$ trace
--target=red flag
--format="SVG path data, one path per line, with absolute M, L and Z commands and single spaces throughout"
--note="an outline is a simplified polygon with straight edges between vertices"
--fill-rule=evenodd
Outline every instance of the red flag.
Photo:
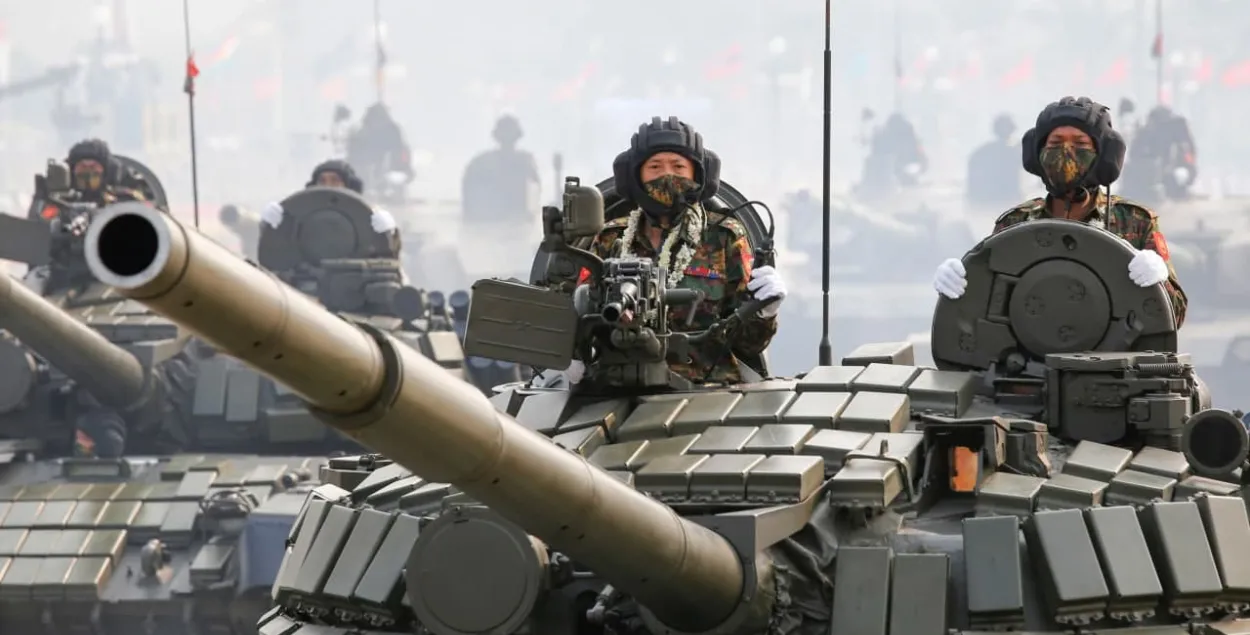
M 1163 54 L 1163 36 L 1162 32 L 1157 32 L 1152 45 L 1151 52 L 1151 57 L 1154 59 L 1160 59 Z
M 1012 87 L 1026 82 L 1032 79 L 1034 74 L 1034 57 L 1028 56 L 1002 76 L 1000 83 L 1003 87 Z
M 195 63 L 193 54 L 189 55 L 188 56 L 186 64 L 186 74 L 184 84 L 184 92 L 189 95 L 194 95 L 194 78 L 199 75 L 199 70 Z
M 1126 80 L 1128 76 L 1128 60 L 1124 58 L 1120 58 L 1113 63 L 1107 70 L 1100 75 L 1097 81 L 1099 85 L 1103 86 L 1120 84 Z

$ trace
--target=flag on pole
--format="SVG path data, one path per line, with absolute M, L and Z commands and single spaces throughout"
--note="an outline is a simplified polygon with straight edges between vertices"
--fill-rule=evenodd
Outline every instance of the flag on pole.
M 1156 33 L 1151 50 L 1151 57 L 1154 59 L 1160 59 L 1163 55 L 1163 35 L 1161 31 Z
M 187 59 L 184 86 L 184 92 L 189 95 L 194 95 L 194 80 L 199 74 L 199 70 L 194 60 L 194 54 L 190 54 Z

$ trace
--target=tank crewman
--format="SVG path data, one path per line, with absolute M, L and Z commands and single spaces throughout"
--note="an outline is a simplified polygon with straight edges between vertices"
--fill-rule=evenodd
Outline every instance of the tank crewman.
M 363 195 L 363 183 L 350 164 L 345 161 L 335 159 L 323 162 L 315 167 L 305 188 L 322 187 L 342 188 Z M 399 229 L 394 217 L 385 210 L 374 207 L 371 222 L 374 231 L 380 234 L 393 233 L 395 240 L 399 240 Z M 260 221 L 276 229 L 283 221 L 284 211 L 280 202 L 275 201 L 269 203 L 262 212 Z
M 708 342 L 690 348 L 691 363 L 673 364 L 672 371 L 693 382 L 742 382 L 739 358 L 762 354 L 777 331 L 777 314 L 787 291 L 780 274 L 771 266 L 753 267 L 754 254 L 743 225 L 734 218 L 705 210 L 703 203 L 715 195 L 719 186 L 720 158 L 704 147 L 702 137 L 689 125 L 672 116 L 665 121 L 656 116 L 633 135 L 630 148 L 615 158 L 613 169 L 617 192 L 638 207 L 628 214 L 607 222 L 590 247 L 599 257 L 641 257 L 654 259 L 667 273 L 667 286 L 704 291 L 704 299 L 697 307 L 673 307 L 672 324 L 684 324 L 690 310 L 696 311 L 690 330 L 701 331 L 751 299 L 775 300 L 755 315 L 748 317 L 727 341 Z M 576 360 L 566 371 L 569 382 L 576 383 L 584 376 L 585 366 Z M 579 284 L 588 282 L 589 272 L 583 272 Z
M 462 179 L 462 207 L 465 220 L 478 223 L 512 222 L 530 220 L 538 214 L 539 175 L 534 154 L 517 147 L 523 133 L 519 120 L 510 114 L 497 119 L 492 135 L 499 147 L 480 154 L 473 158 L 465 168 Z
M 1019 176 L 1014 159 L 1018 150 L 1012 146 L 1011 137 L 1016 128 L 1010 116 L 1004 113 L 995 118 L 992 127 L 994 139 L 977 148 L 969 158 L 966 180 L 966 193 L 968 202 L 974 205 L 987 206 L 1007 206 L 1019 201 L 1022 195 Z
M 66 160 L 71 176 L 71 187 L 73 196 L 82 201 L 95 203 L 101 206 L 124 201 L 145 201 L 142 191 L 142 177 L 126 169 L 114 159 L 107 143 L 99 139 L 89 139 L 80 142 L 71 147 Z
M 1113 129 L 1108 108 L 1087 98 L 1065 97 L 1041 110 L 1034 128 L 1026 132 L 1022 140 L 1022 158 L 1025 171 L 1041 178 L 1048 193 L 1046 197 L 1029 200 L 1007 211 L 997 219 L 993 234 L 1014 225 L 1038 219 L 1054 218 L 1086 223 L 1110 231 L 1130 243 L 1137 251 L 1128 268 L 1129 278 L 1141 288 L 1164 283 L 1171 302 L 1177 328 L 1183 323 L 1188 301 L 1170 262 L 1168 246 L 1155 213 L 1140 204 L 1109 194 L 1109 187 L 1119 177 L 1124 161 L 1126 147 L 1122 136 Z M 966 271 L 960 259 L 950 258 L 939 265 L 934 278 L 935 289 L 943 296 L 953 299 L 961 297 L 966 289 Z

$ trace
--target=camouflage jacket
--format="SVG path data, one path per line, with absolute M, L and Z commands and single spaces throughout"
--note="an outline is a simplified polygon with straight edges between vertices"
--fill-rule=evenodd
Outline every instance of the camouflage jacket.
M 1111 196 L 1109 205 L 1105 194 L 1100 193 L 1093 210 L 1084 222 L 1106 230 L 1124 239 L 1137 249 L 1151 249 L 1160 255 L 1168 266 L 1169 275 L 1164 284 L 1170 298 L 1177 328 L 1184 323 L 1188 300 L 1178 281 L 1176 273 L 1170 259 L 1170 253 L 1156 214 L 1144 206 L 1117 196 Z M 1052 217 L 1046 206 L 1047 198 L 1035 198 L 1009 210 L 997 219 L 993 232 L 997 233 L 1018 223 Z
M 704 291 L 704 299 L 697 307 L 681 306 L 670 309 L 670 323 L 678 330 L 682 330 L 690 310 L 696 313 L 689 331 L 702 331 L 717 320 L 732 313 L 743 303 L 752 299 L 746 286 L 752 274 L 754 257 L 744 227 L 735 219 L 709 212 L 700 247 L 695 253 L 676 287 Z M 708 342 L 691 348 L 690 363 L 673 363 L 669 366 L 676 373 L 695 383 L 719 382 L 734 383 L 742 381 L 738 358 L 761 354 L 769 345 L 777 329 L 777 318 L 756 318 L 744 321 L 730 336 L 731 341 Z M 625 232 L 629 219 L 628 215 L 607 222 L 592 244 L 590 251 L 603 258 L 616 256 L 617 244 Z M 659 255 L 642 230 L 638 231 L 630 251 L 632 255 L 658 260 Z

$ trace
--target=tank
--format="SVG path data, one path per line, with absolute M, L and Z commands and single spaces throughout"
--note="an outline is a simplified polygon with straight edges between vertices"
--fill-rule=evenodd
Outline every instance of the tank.
M 218 456 L 183 454 L 157 458 L 26 460 L 30 456 L 7 441 L 0 478 L 0 627 L 4 632 L 38 634 L 88 632 L 103 635 L 183 635 L 190 632 L 254 633 L 256 620 L 271 607 L 270 588 L 281 562 L 281 546 L 316 481 L 309 478 L 323 467 L 326 460 L 301 457 Z
M 587 265 L 595 284 L 574 292 L 493 279 L 475 284 L 466 340 L 467 352 L 557 369 L 590 344 L 602 352 L 576 389 L 515 384 L 489 399 L 378 328 L 348 323 L 165 215 L 142 209 L 106 211 L 89 230 L 85 249 L 92 272 L 120 293 L 143 303 L 300 394 L 323 420 L 394 461 L 380 468 L 327 469 L 326 481 L 302 510 L 273 590 L 276 606 L 257 626 L 262 634 L 314 628 L 360 632 L 501 633 L 973 633 L 1008 630 L 1051 633 L 1244 632 L 1243 582 L 1250 530 L 1240 486 L 1248 442 L 1244 425 L 1228 412 L 1214 410 L 1186 355 L 1175 351 L 1175 329 L 1162 287 L 1143 289 L 1096 272 L 1125 269 L 1134 252 L 1124 242 L 1094 228 L 1054 220 L 1023 224 L 986 240 L 964 257 L 970 287 L 960 301 L 939 300 L 933 319 L 934 368 L 917 367 L 909 344 L 866 343 L 835 366 L 817 367 L 797 377 L 729 386 L 687 386 L 664 374 L 666 360 L 699 334 L 674 332 L 665 322 L 668 304 L 689 299 L 663 292 L 654 269 L 631 259 L 601 261 L 572 248 L 603 225 L 585 188 L 547 228 L 548 281 L 562 279 L 570 263 Z M 732 336 L 732 317 L 709 332 Z M 619 319 L 626 303 L 639 319 Z
M 359 194 L 340 188 L 313 187 L 299 190 L 282 201 L 283 218 L 276 228 L 262 222 L 257 250 L 259 266 L 276 273 L 281 280 L 319 300 L 324 306 L 355 321 L 368 322 L 387 331 L 487 392 L 493 386 L 519 379 L 519 369 L 511 363 L 466 364 L 459 337 L 467 314 L 467 292 L 426 291 L 409 285 L 400 258 L 400 239 L 394 231 L 380 234 L 372 228 L 373 208 Z

